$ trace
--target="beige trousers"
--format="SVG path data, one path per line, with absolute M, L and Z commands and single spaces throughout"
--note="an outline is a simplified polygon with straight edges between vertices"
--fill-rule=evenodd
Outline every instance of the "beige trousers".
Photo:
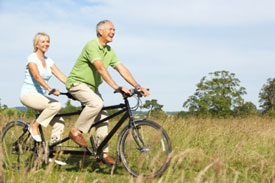
M 61 134 L 63 133 L 65 124 L 63 118 L 61 117 L 54 117 L 58 112 L 61 108 L 61 103 L 56 100 L 49 97 L 47 97 L 37 92 L 31 92 L 20 98 L 22 104 L 35 110 L 41 112 L 39 116 L 36 120 L 38 123 L 45 127 L 46 127 L 50 124 L 53 127 L 50 142 L 51 143 L 61 139 Z
M 85 108 L 84 108 L 76 122 L 74 127 L 83 132 L 84 133 L 88 133 L 88 131 L 93 122 L 104 118 L 108 115 L 106 111 L 101 112 L 101 108 L 102 110 L 104 104 L 100 94 L 96 93 L 92 90 L 84 83 L 74 83 L 68 91 L 69 91 L 71 95 L 83 104 L 85 105 Z M 108 121 L 106 121 L 96 127 L 95 135 L 96 139 L 96 143 L 97 145 L 104 140 L 108 133 Z M 107 152 L 109 151 L 108 146 L 107 144 L 104 148 L 103 152 Z

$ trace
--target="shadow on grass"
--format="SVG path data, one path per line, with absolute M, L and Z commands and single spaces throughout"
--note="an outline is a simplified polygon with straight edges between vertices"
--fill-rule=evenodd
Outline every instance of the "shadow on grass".
M 90 173 L 95 172 L 98 174 L 103 174 L 108 175 L 113 174 L 120 175 L 125 174 L 122 172 L 126 171 L 122 164 L 115 165 L 113 168 L 113 166 L 109 166 L 105 164 L 101 164 L 97 163 L 95 157 L 91 156 L 86 156 L 83 162 L 83 156 L 79 155 L 72 155 L 74 156 L 69 156 L 66 161 L 67 165 L 65 166 L 59 167 L 62 169 L 66 171 L 72 172 L 85 171 L 92 172 Z

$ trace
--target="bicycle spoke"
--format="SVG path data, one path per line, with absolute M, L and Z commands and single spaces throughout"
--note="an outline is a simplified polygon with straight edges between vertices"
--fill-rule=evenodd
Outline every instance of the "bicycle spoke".
M 129 172 L 135 176 L 141 175 L 148 176 L 157 176 L 163 173 L 167 166 L 169 162 L 169 154 L 171 151 L 170 141 L 166 134 L 159 126 L 147 121 L 137 123 L 138 127 L 134 129 L 130 129 L 126 132 L 124 134 L 121 140 L 120 151 L 121 149 L 121 157 L 122 161 Z
M 6 126 L 7 127 L 3 130 L 2 139 L 1 137 L 5 158 L 5 165 L 9 168 L 13 170 L 17 170 L 21 167 L 25 167 L 31 164 L 32 158 L 34 152 L 33 152 L 31 147 L 33 146 L 34 142 L 30 136 L 29 132 L 26 129 L 26 128 L 25 124 L 24 124 L 13 122 Z

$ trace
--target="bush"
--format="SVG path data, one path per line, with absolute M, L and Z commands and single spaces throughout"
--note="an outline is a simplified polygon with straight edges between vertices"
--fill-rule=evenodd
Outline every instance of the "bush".
M 176 113 L 176 117 L 179 118 L 189 118 L 187 117 L 195 116 L 193 115 L 189 112 L 183 111 L 179 111 L 181 112 Z
M 268 112 L 268 116 L 271 117 L 273 117 L 274 119 L 275 115 L 275 110 L 269 110 Z
M 155 109 L 151 111 L 149 111 L 147 115 L 149 116 L 147 117 L 153 117 L 159 119 L 166 118 L 168 116 L 167 113 L 166 114 L 163 110 Z
M 247 117 L 252 115 L 256 115 L 260 113 L 257 110 L 256 106 L 251 102 L 245 102 L 245 103 L 235 108 L 234 113 L 235 116 Z
M 22 118 L 24 116 L 24 112 L 18 110 L 14 108 L 8 108 L 2 111 L 1 112 L 2 115 L 6 117 L 7 117 L 11 118 L 9 117 L 14 117 L 14 116 L 18 118 Z

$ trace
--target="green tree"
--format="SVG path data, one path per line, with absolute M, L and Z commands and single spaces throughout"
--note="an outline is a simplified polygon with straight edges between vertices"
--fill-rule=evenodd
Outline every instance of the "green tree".
M 8 109 L 8 107 L 5 103 L 2 107 L 2 110 Z
M 242 116 L 246 117 L 251 115 L 255 115 L 259 113 L 258 112 L 256 106 L 251 102 L 245 102 L 245 103 L 241 105 L 236 107 L 234 111 L 234 114 L 237 116 Z
M 218 71 L 209 73 L 210 79 L 205 76 L 201 79 L 200 83 L 196 84 L 197 88 L 195 93 L 191 96 L 184 102 L 183 107 L 188 109 L 190 113 L 201 116 L 208 116 L 227 117 L 233 115 L 235 108 L 244 105 L 244 100 L 241 96 L 246 94 L 246 90 L 244 87 L 240 87 L 240 80 L 236 78 L 234 73 L 229 73 L 229 71 L 223 71 Z
M 144 105 L 141 107 L 148 109 L 150 110 L 148 111 L 155 110 L 161 110 L 163 106 L 163 105 L 158 104 L 157 100 L 155 99 L 151 99 L 153 100 L 146 100 Z
M 2 105 L 1 101 L 1 97 L 0 99 L 0 112 L 6 110 L 4 109 L 8 109 L 8 106 L 6 104 Z
M 267 83 L 263 85 L 259 94 L 260 101 L 259 99 L 260 106 L 263 110 L 264 113 L 268 112 L 270 110 L 275 110 L 275 78 L 268 78 Z
M 161 115 L 163 115 L 164 111 L 162 111 L 162 109 L 163 105 L 159 104 L 158 103 L 156 99 L 151 99 L 153 100 L 146 100 L 144 105 L 141 107 L 144 108 L 149 109 L 148 116 L 152 116 L 150 115 L 154 114 L 154 116 Z

